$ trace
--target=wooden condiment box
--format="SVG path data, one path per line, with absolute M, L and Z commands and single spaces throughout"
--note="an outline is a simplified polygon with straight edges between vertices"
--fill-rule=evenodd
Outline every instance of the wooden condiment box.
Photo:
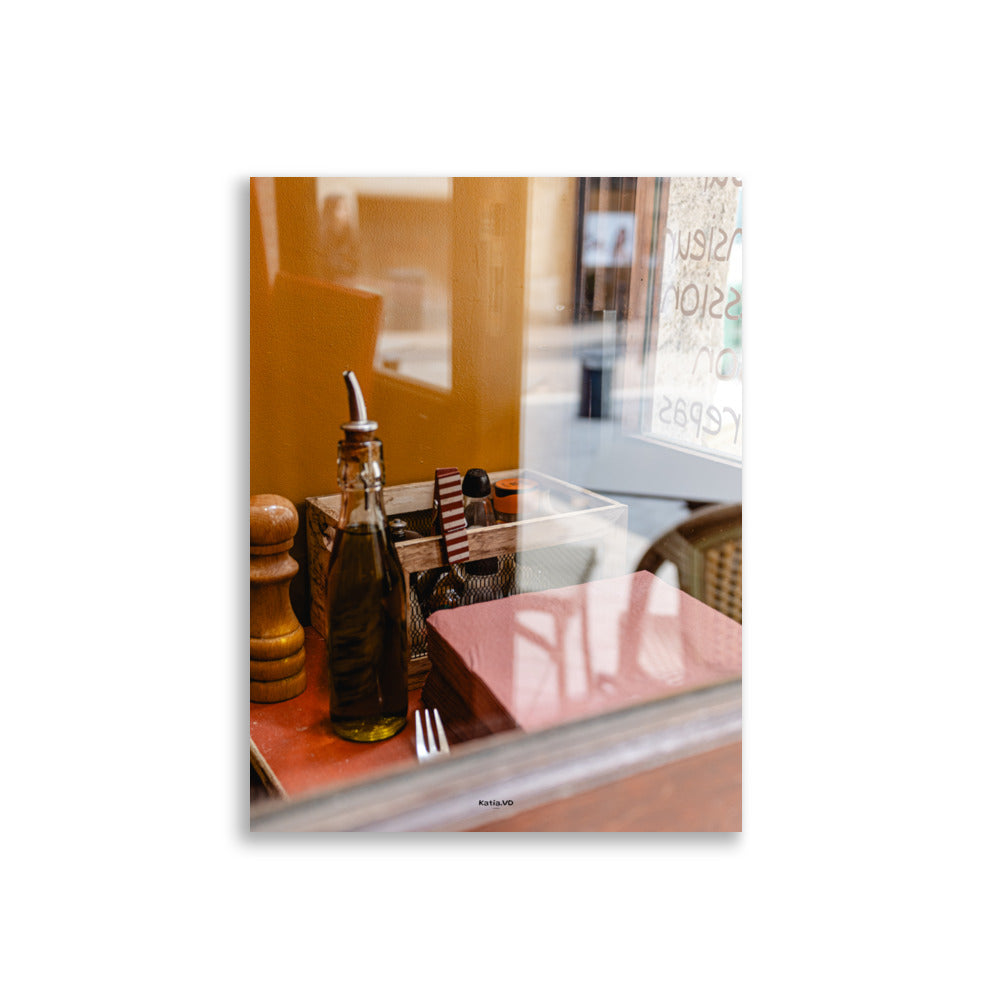
M 628 506 L 574 485 L 528 469 L 490 472 L 490 482 L 516 477 L 534 480 L 540 486 L 536 508 L 518 520 L 489 527 L 468 529 L 470 560 L 497 557 L 506 592 L 538 591 L 626 573 L 624 562 Z M 413 593 L 424 573 L 446 565 L 441 535 L 432 535 L 434 482 L 430 481 L 384 488 L 383 497 L 388 519 L 400 518 L 425 537 L 395 543 L 407 579 L 411 652 L 410 687 L 420 686 L 429 668 L 423 609 Z M 340 495 L 306 498 L 306 516 L 311 625 L 325 638 L 325 581 L 340 505 Z

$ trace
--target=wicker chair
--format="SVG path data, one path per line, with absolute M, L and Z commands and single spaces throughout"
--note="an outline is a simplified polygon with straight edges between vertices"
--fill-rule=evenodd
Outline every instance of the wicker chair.
M 742 624 L 742 504 L 706 506 L 655 541 L 640 560 L 637 569 L 655 573 L 665 561 L 676 565 L 680 589 Z

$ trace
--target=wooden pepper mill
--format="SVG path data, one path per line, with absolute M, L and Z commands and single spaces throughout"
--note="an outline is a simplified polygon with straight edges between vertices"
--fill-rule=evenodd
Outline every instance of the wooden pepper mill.
M 252 495 L 250 506 L 250 701 L 269 703 L 285 701 L 302 693 L 306 686 L 305 657 L 305 633 L 292 608 L 289 595 L 289 586 L 299 567 L 289 553 L 299 521 L 296 509 L 290 501 L 277 494 Z

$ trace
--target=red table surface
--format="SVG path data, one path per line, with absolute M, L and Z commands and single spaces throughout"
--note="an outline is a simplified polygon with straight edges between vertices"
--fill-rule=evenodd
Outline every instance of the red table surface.
M 520 728 L 531 731 L 649 699 L 658 698 L 741 676 L 742 668 L 742 630 L 740 625 L 649 574 L 641 574 L 439 613 L 431 624 L 467 653 L 466 674 L 479 671 L 493 696 Z M 414 712 L 425 705 L 422 689 L 410 689 L 407 726 L 388 740 L 366 744 L 347 741 L 335 735 L 329 720 L 329 688 L 323 637 L 310 626 L 306 631 L 306 691 L 292 700 L 274 704 L 250 704 L 251 757 L 267 784 L 276 785 L 290 797 L 372 777 L 381 770 L 417 763 L 414 739 Z M 545 616 L 553 611 L 580 626 L 567 632 L 551 649 L 531 629 L 539 626 L 531 616 Z
M 329 684 L 325 662 L 325 644 L 322 636 L 311 627 L 306 627 L 305 634 L 307 687 L 301 695 L 287 701 L 273 704 L 250 703 L 250 738 L 258 753 L 288 796 L 294 796 L 371 776 L 377 770 L 407 762 L 417 763 L 415 750 L 413 716 L 417 708 L 422 707 L 420 689 L 412 689 L 409 693 L 408 723 L 403 730 L 387 740 L 366 744 L 343 740 L 333 732 L 329 719 Z

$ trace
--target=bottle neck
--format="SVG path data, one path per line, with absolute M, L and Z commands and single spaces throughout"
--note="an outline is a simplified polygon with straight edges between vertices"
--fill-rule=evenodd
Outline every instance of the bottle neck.
M 376 439 L 365 441 L 340 441 L 338 456 L 338 483 L 341 495 L 341 508 L 337 528 L 342 529 L 350 525 L 371 525 L 384 529 L 386 525 L 382 494 L 382 478 L 383 474 L 381 442 Z

